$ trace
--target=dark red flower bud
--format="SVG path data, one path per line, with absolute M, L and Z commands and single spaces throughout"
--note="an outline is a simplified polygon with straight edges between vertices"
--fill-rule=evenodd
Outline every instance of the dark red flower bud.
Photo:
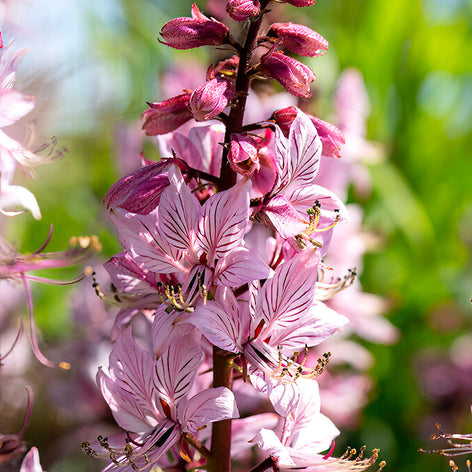
M 216 77 L 196 89 L 191 96 L 189 106 L 195 120 L 198 121 L 204 121 L 212 119 L 218 116 L 228 105 L 234 96 L 234 83 L 230 80 L 220 77 Z
M 244 21 L 250 17 L 254 17 L 260 13 L 260 4 L 258 0 L 228 0 L 226 10 L 231 17 L 232 18 L 237 21 Z
M 192 17 L 182 17 L 174 19 L 165 24 L 160 33 L 164 41 L 160 41 L 169 46 L 178 49 L 188 49 L 208 45 L 222 45 L 226 43 L 229 35 L 229 29 L 222 23 L 216 20 L 208 18 L 200 12 L 195 4 L 192 5 Z
M 263 74 L 276 80 L 282 84 L 286 90 L 296 96 L 307 98 L 311 97 L 310 85 L 316 78 L 312 70 L 304 64 L 290 57 L 285 55 L 281 52 L 273 52 L 273 47 L 269 52 L 262 56 L 260 66 L 260 70 Z
M 167 133 L 173 131 L 186 122 L 190 120 L 193 116 L 188 107 L 191 95 L 190 90 L 180 95 L 168 99 L 162 102 L 148 103 L 149 107 L 141 116 L 143 123 L 142 127 L 145 131 L 145 135 L 152 136 Z
M 325 54 L 328 48 L 328 42 L 318 33 L 303 25 L 288 23 L 273 23 L 267 34 L 268 37 L 276 39 L 281 39 L 283 48 L 298 54 L 311 57 Z

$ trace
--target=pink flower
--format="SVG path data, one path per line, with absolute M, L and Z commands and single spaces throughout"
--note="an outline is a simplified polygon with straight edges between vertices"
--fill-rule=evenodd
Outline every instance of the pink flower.
M 132 441 L 122 448 L 112 448 L 102 443 L 113 461 L 110 468 L 135 464 L 145 471 L 157 464 L 162 455 L 178 442 L 184 432 L 195 433 L 210 423 L 239 416 L 232 392 L 224 387 L 208 389 L 188 398 L 203 357 L 199 341 L 194 335 L 188 335 L 184 339 L 178 339 L 156 360 L 155 354 L 143 350 L 136 344 L 129 328 L 120 335 L 110 355 L 108 374 L 100 369 L 97 375 L 97 383 L 119 426 L 126 431 Z M 181 342 L 185 342 L 185 349 L 181 349 Z
M 285 55 L 281 52 L 275 52 L 272 48 L 269 52 L 262 56 L 260 66 L 260 71 L 268 77 L 273 78 L 282 84 L 287 91 L 296 96 L 307 98 L 311 97 L 310 85 L 316 78 L 312 70 L 307 66 L 297 60 Z
M 137 215 L 118 209 L 110 215 L 119 232 L 122 244 L 142 268 L 163 274 L 169 274 L 167 284 L 163 289 L 170 305 L 179 310 L 193 311 L 192 305 L 214 285 L 222 285 L 230 287 L 240 286 L 257 278 L 267 277 L 269 270 L 255 251 L 243 247 L 242 241 L 249 217 L 249 195 L 250 185 L 248 181 L 242 181 L 231 189 L 212 195 L 202 207 L 198 200 L 185 183 L 179 170 L 175 166 L 170 168 L 168 176 L 170 184 L 161 195 L 159 207 L 147 215 Z M 183 285 L 174 289 L 176 283 Z
M 291 23 L 274 23 L 271 26 L 267 34 L 268 38 L 281 39 L 283 48 L 298 54 L 311 57 L 324 55 L 328 48 L 328 42 L 318 33 L 303 25 Z
M 143 123 L 142 127 L 145 131 L 146 135 L 151 136 L 167 133 L 173 131 L 194 117 L 188 108 L 191 92 L 188 91 L 162 102 L 148 103 L 149 108 L 143 112 L 141 119 Z
M 276 127 L 275 150 L 276 163 L 278 171 L 276 180 L 272 189 L 264 198 L 258 216 L 277 231 L 280 236 L 293 242 L 293 238 L 297 236 L 299 244 L 303 244 L 300 237 L 307 241 L 320 238 L 320 243 L 325 254 L 331 234 L 330 230 L 334 222 L 347 218 L 347 213 L 343 203 L 332 192 L 314 183 L 319 170 L 321 154 L 321 142 L 315 127 L 309 117 L 299 110 L 297 115 L 291 127 L 288 139 L 284 137 L 280 128 Z
M 193 324 L 213 344 L 227 351 L 242 355 L 244 361 L 249 363 L 253 369 L 283 383 L 292 383 L 300 377 L 316 375 L 311 368 L 301 365 L 287 357 L 295 350 L 318 344 L 332 334 L 348 320 L 321 304 L 314 302 L 315 286 L 317 275 L 316 268 L 319 261 L 319 254 L 308 248 L 292 259 L 279 266 L 275 272 L 265 283 L 261 289 L 258 283 L 250 285 L 250 297 L 248 310 L 239 304 L 230 289 L 219 289 L 214 302 L 209 301 L 205 304 L 199 304 L 191 316 L 185 318 L 185 322 Z
M 228 0 L 226 10 L 231 17 L 232 18 L 237 21 L 244 21 L 250 17 L 254 17 L 260 13 L 260 4 L 258 0 Z
M 197 88 L 193 93 L 192 93 L 189 104 L 190 111 L 192 112 L 193 116 L 196 121 L 204 121 L 212 119 L 218 116 L 228 105 L 234 96 L 234 84 L 232 80 L 229 80 L 222 77 L 216 77 Z
M 222 45 L 227 42 L 229 34 L 229 30 L 223 23 L 207 17 L 201 13 L 195 4 L 192 5 L 192 17 L 182 17 L 174 19 L 165 24 L 160 33 L 163 39 L 163 44 L 178 49 L 188 49 L 208 45 Z

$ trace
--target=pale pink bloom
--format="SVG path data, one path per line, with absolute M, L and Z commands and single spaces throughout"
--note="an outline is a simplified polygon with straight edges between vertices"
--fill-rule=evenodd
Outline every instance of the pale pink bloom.
M 173 19 L 164 25 L 160 33 L 163 39 L 163 44 L 178 49 L 188 49 L 208 45 L 224 45 L 228 40 L 229 30 L 223 23 L 207 17 L 201 13 L 195 3 L 192 6 L 192 17 L 182 17 Z
M 120 427 L 129 433 L 132 440 L 127 447 L 132 449 L 109 449 L 110 456 L 114 459 L 109 469 L 125 466 L 131 470 L 133 462 L 146 470 L 156 465 L 161 456 L 180 440 L 182 434 L 186 432 L 195 433 L 201 428 L 215 421 L 238 417 L 238 413 L 232 392 L 224 387 L 208 389 L 188 398 L 203 356 L 198 339 L 189 335 L 185 339 L 185 349 L 181 349 L 181 340 L 172 344 L 156 361 L 155 354 L 142 350 L 132 338 L 131 329 L 127 329 L 119 337 L 110 356 L 108 375 L 100 369 L 97 375 L 97 380 L 103 395 Z
M 201 86 L 194 90 L 190 98 L 189 104 L 189 108 L 193 115 L 193 118 L 197 121 L 206 121 L 217 117 L 229 104 L 234 97 L 234 81 L 219 76 L 210 80 Z
M 321 155 L 322 145 L 315 127 L 308 116 L 300 110 L 290 129 L 289 138 L 285 138 L 280 128 L 276 127 L 275 150 L 275 155 L 278 172 L 274 186 L 270 192 L 264 197 L 259 215 L 263 221 L 269 224 L 285 239 L 292 238 L 300 234 L 312 239 L 320 240 L 325 253 L 331 234 L 330 229 L 335 221 L 346 219 L 347 213 L 343 204 L 333 193 L 316 183 Z M 307 212 L 314 212 L 311 217 Z
M 371 457 L 365 459 L 354 457 L 350 459 L 331 457 L 334 446 L 334 438 L 339 435 L 339 431 L 329 418 L 320 413 L 320 403 L 317 383 L 312 380 L 302 380 L 299 384 L 300 395 L 297 402 L 289 413 L 281 419 L 279 426 L 273 430 L 263 429 L 253 438 L 252 442 L 256 443 L 272 460 L 275 470 L 282 472 L 294 471 L 317 472 L 342 471 L 347 470 L 358 471 L 365 470 L 374 464 L 378 457 L 378 450 L 374 451 Z M 319 453 L 327 450 L 331 445 L 331 449 L 324 455 Z
M 195 325 L 211 343 L 227 351 L 242 355 L 243 360 L 256 370 L 283 383 L 291 383 L 301 376 L 313 374 L 312 369 L 301 365 L 287 357 L 298 349 L 303 350 L 305 345 L 310 346 L 318 344 L 330 336 L 348 320 L 314 301 L 316 277 L 316 268 L 319 261 L 319 254 L 310 249 L 306 249 L 297 256 L 280 266 L 261 288 L 255 283 L 250 285 L 250 294 L 249 307 L 237 301 L 230 289 L 217 289 L 215 301 L 209 301 L 205 304 L 200 303 L 190 317 L 184 317 L 185 322 Z
M 260 72 L 266 76 L 277 80 L 287 91 L 296 96 L 308 99 L 311 95 L 310 85 L 316 78 L 312 70 L 304 64 L 280 52 L 274 52 L 274 47 L 261 58 L 260 68 Z
M 249 215 L 249 198 L 250 182 L 242 181 L 233 188 L 213 195 L 201 206 L 198 200 L 185 183 L 179 169 L 174 166 L 169 169 L 169 178 L 170 184 L 161 195 L 159 207 L 147 215 L 137 215 L 118 209 L 110 215 L 118 231 L 122 243 L 138 265 L 147 270 L 170 275 L 163 287 L 164 293 L 170 304 L 177 308 L 187 309 L 214 284 L 234 287 L 268 275 L 269 269 L 262 261 L 256 251 L 244 248 L 242 241 Z M 179 290 L 175 284 L 182 284 Z
M 40 163 L 42 159 L 26 149 L 19 143 L 0 130 L 0 213 L 10 216 L 16 215 L 27 210 L 31 212 L 35 219 L 40 219 L 41 215 L 37 201 L 33 194 L 24 187 L 12 184 L 15 168 L 19 165 L 29 167 Z M 15 51 L 9 46 L 0 51 L 0 128 L 12 125 L 31 111 L 34 107 L 34 98 L 23 94 L 13 89 L 18 65 L 25 51 Z
M 341 433 L 327 417 L 320 413 L 320 399 L 317 381 L 301 379 L 298 383 L 300 394 L 296 403 L 286 417 L 281 418 L 279 427 L 274 430 L 262 429 L 252 440 L 265 452 L 277 459 L 277 466 L 279 470 L 304 469 L 317 463 L 322 464 L 324 459 L 319 453 L 329 448 L 334 438 Z
M 37 448 L 33 447 L 25 456 L 21 465 L 19 472 L 43 472 L 42 466 L 41 466 L 39 458 L 39 453 Z
M 232 18 L 237 21 L 244 21 L 250 17 L 257 16 L 260 12 L 260 4 L 258 0 L 228 0 L 226 10 L 231 17 Z
M 270 28 L 267 34 L 268 37 L 282 40 L 282 47 L 292 52 L 305 56 L 320 56 L 326 53 L 328 48 L 328 41 L 325 39 L 318 33 L 303 25 L 291 23 L 273 23 Z

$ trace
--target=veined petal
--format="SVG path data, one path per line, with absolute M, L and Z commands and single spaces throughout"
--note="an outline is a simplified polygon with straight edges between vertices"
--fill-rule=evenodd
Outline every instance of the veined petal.
M 284 466 L 296 466 L 295 462 L 291 459 L 289 451 L 281 442 L 274 432 L 266 429 L 261 429 L 261 431 L 253 438 L 251 442 L 255 443 L 266 453 L 273 457 L 277 458 L 279 465 Z
M 160 356 L 155 365 L 155 383 L 160 399 L 166 401 L 172 411 L 178 403 L 189 391 L 192 386 L 196 376 L 198 368 L 204 356 L 195 330 L 193 334 L 175 340 L 165 352 Z
M 155 387 L 153 381 L 154 363 L 153 356 L 148 352 L 144 351 L 137 345 L 132 336 L 131 328 L 127 328 L 119 336 L 110 355 L 109 366 L 109 370 L 111 378 L 116 385 L 124 394 L 133 398 L 142 409 L 154 417 L 158 416 L 154 399 Z
M 219 260 L 216 266 L 214 280 L 215 285 L 223 285 L 227 287 L 236 287 L 255 280 L 264 279 L 268 277 L 270 273 L 270 268 L 261 258 L 257 250 L 240 247 L 233 249 L 227 253 L 225 257 Z
M 187 322 L 199 329 L 199 330 L 210 343 L 226 351 L 237 353 L 241 352 L 241 326 L 238 317 L 238 312 L 229 305 L 223 306 L 213 301 L 209 301 L 205 304 L 201 303 L 195 308 L 195 312 L 188 318 Z
M 276 129 L 276 160 L 279 170 L 277 181 L 274 194 L 282 192 L 289 184 L 297 187 L 307 185 L 312 183 L 318 172 L 322 148 L 322 144 L 315 127 L 308 116 L 299 110 L 297 115 L 291 126 L 288 140 L 284 137 L 282 132 L 278 126 Z
M 199 226 L 199 239 L 203 250 L 207 253 L 209 267 L 214 266 L 215 260 L 223 257 L 233 248 L 240 246 L 247 225 L 249 214 L 249 195 L 251 184 L 249 180 L 244 179 L 230 189 L 211 196 L 203 206 L 203 214 Z
M 281 345 L 285 349 L 302 349 L 305 345 L 309 347 L 314 346 L 319 344 L 335 333 L 340 327 L 346 324 L 349 320 L 335 311 L 329 308 L 323 302 L 315 301 L 314 305 L 310 308 L 306 315 L 300 323 L 293 323 L 293 325 L 288 327 L 283 323 L 279 329 L 278 323 L 273 323 L 270 335 L 270 343 L 273 345 Z
M 194 433 L 200 428 L 212 422 L 239 417 L 239 413 L 236 404 L 233 393 L 228 389 L 223 386 L 218 388 L 211 388 L 199 393 L 186 402 L 185 406 L 179 413 L 180 424 L 182 425 L 182 430 Z
M 131 292 L 137 295 L 157 294 L 156 282 L 156 274 L 146 270 L 136 264 L 132 257 L 128 252 L 124 251 L 112 257 L 111 259 L 104 263 L 104 267 L 107 271 L 113 283 L 116 288 L 125 292 Z
M 307 218 L 302 216 L 287 199 L 284 195 L 279 195 L 272 198 L 269 203 L 265 206 L 263 214 L 267 218 L 274 229 L 279 233 L 282 238 L 286 239 L 301 233 L 307 228 L 308 224 Z
M 172 166 L 169 170 L 168 177 L 171 184 L 164 191 L 161 196 L 159 207 L 159 227 L 169 244 L 176 249 L 193 253 L 196 249 L 197 230 L 200 211 L 200 205 L 197 199 L 192 193 L 184 181 L 180 171 L 177 166 Z
M 312 184 L 301 187 L 297 187 L 290 185 L 285 192 L 285 196 L 294 208 L 302 215 L 306 215 L 306 210 L 314 205 L 317 200 L 320 204 L 320 210 L 321 214 L 319 227 L 327 226 L 333 223 L 336 218 L 340 221 L 348 220 L 348 212 L 343 202 L 331 191 L 319 185 Z
M 273 277 L 267 280 L 262 289 L 259 296 L 254 316 L 254 321 L 251 327 L 251 336 L 255 336 L 255 330 L 263 319 L 265 323 L 259 336 L 263 339 L 270 336 L 272 327 L 275 323 L 281 328 L 290 328 L 294 322 L 298 322 L 306 313 L 312 304 L 314 299 L 315 285 L 317 278 L 317 267 L 320 257 L 318 253 L 309 247 L 277 268 Z
M 147 215 L 137 215 L 126 211 L 118 207 L 117 209 L 109 213 L 109 217 L 118 231 L 120 241 L 124 247 L 133 257 L 136 263 L 145 269 L 163 273 L 169 273 L 181 271 L 186 271 L 182 261 L 183 256 L 182 252 L 177 250 L 169 245 L 157 226 L 157 209 Z
M 134 397 L 132 393 L 126 392 L 115 382 L 111 379 L 100 369 L 97 374 L 97 383 L 103 396 L 109 407 L 115 420 L 123 430 L 141 433 L 148 431 L 155 425 L 155 421 L 148 414 L 149 410 L 145 410 Z

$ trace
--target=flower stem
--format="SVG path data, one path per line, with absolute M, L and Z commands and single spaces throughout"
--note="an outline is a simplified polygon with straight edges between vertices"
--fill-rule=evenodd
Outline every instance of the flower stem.
M 229 472 L 230 468 L 231 425 L 231 420 L 224 420 L 213 423 L 212 429 L 211 456 L 207 464 L 207 470 L 210 472 Z M 231 367 L 232 356 L 228 356 L 226 351 L 220 349 L 215 346 L 213 348 L 213 387 L 216 388 L 222 386 L 231 389 L 232 385 L 232 365 Z
M 241 132 L 250 81 L 249 71 L 254 50 L 258 44 L 257 40 L 263 17 L 263 12 L 257 18 L 252 21 L 248 31 L 244 45 L 241 51 L 235 86 L 235 91 L 236 101 L 229 114 L 226 125 L 225 144 L 223 151 L 223 157 L 220 177 L 221 179 L 220 190 L 224 190 L 233 186 L 236 182 L 236 174 L 231 168 L 227 158 L 229 151 L 231 134 Z M 270 0 L 261 0 L 261 13 L 264 9 Z

